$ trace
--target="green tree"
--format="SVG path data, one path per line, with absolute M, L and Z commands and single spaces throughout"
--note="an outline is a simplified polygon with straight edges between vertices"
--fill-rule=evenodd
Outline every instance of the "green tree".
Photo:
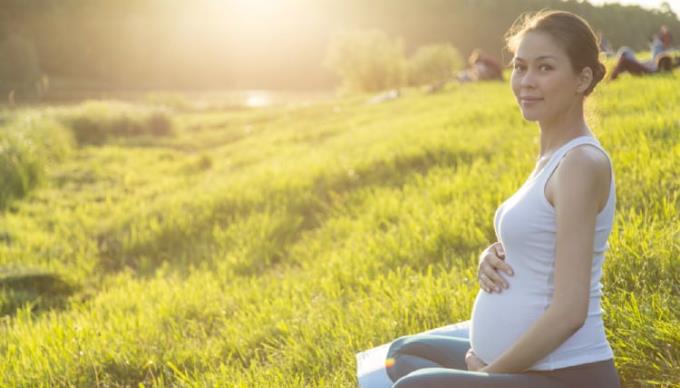
M 326 57 L 325 64 L 328 68 L 337 73 L 341 77 L 344 89 L 356 91 L 374 92 L 402 86 L 405 82 L 407 74 L 407 69 L 402 40 L 389 38 L 385 33 L 379 30 L 367 30 L 363 31 L 353 31 L 340 33 L 332 38 Z
M 456 71 L 462 68 L 463 62 L 457 49 L 450 44 L 440 43 L 419 47 L 409 61 L 409 84 L 414 85 L 420 85 L 450 79 Z

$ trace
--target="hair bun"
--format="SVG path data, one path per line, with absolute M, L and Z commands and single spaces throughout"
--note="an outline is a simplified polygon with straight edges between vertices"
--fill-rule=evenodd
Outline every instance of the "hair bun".
M 606 68 L 604 64 L 600 62 L 598 62 L 597 77 L 598 81 L 603 79 L 606 73 Z
M 606 73 L 606 67 L 602 63 L 598 61 L 597 64 L 593 70 L 593 80 L 592 80 L 590 85 L 584 94 L 588 95 L 592 92 L 595 87 L 604 77 Z

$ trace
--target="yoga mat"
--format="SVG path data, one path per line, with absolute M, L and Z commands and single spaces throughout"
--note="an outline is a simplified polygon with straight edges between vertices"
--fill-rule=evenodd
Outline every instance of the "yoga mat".
M 391 388 L 393 384 L 386 372 L 385 365 L 386 355 L 392 342 L 390 342 L 356 354 L 358 387 L 363 388 Z M 452 336 L 464 338 L 469 338 L 469 327 L 470 321 L 468 320 L 426 331 L 418 334 L 432 334 Z

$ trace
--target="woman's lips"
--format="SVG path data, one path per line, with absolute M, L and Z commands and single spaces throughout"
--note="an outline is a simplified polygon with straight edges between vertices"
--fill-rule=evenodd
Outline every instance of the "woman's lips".
M 543 101 L 543 98 L 533 97 L 520 97 L 520 104 L 523 106 L 531 106 Z

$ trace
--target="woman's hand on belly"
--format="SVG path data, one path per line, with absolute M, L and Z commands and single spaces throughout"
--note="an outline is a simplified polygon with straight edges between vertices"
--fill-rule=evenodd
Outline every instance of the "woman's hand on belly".
M 505 253 L 501 243 L 497 242 L 487 247 L 481 254 L 478 269 L 478 279 L 482 289 L 489 293 L 495 292 L 501 293 L 501 288 L 508 288 L 510 284 L 500 275 L 499 271 L 502 270 L 511 277 L 513 274 L 513 270 L 505 261 Z
M 480 359 L 479 359 L 472 349 L 469 349 L 467 353 L 466 352 L 465 360 L 467 367 L 469 371 L 478 371 L 488 365 L 485 363 Z

